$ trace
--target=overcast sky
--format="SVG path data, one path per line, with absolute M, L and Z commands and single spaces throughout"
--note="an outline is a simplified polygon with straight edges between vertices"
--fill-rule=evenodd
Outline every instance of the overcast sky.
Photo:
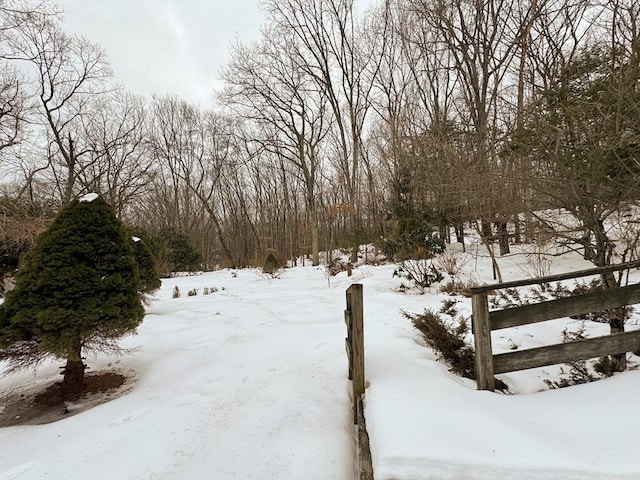
M 55 0 L 64 10 L 65 27 L 68 32 L 82 35 L 104 47 L 107 52 L 116 77 L 131 92 L 143 94 L 177 94 L 184 99 L 204 107 L 211 103 L 211 94 L 220 76 L 220 70 L 228 63 L 231 44 L 237 37 L 244 42 L 259 38 L 260 28 L 264 22 L 264 14 L 259 7 L 258 0 Z

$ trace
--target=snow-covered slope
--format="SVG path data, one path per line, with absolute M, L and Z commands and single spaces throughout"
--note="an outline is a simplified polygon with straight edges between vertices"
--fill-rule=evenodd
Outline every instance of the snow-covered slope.
M 366 411 L 376 479 L 589 479 L 629 480 L 640 478 L 640 370 L 629 371 L 602 381 L 561 390 L 544 391 L 543 377 L 554 370 L 520 372 L 505 378 L 518 396 L 475 391 L 475 383 L 452 376 L 402 315 L 400 309 L 419 312 L 425 308 L 439 308 L 443 295 L 394 292 L 393 265 L 357 268 L 350 279 L 344 273 L 332 278 L 329 286 L 323 268 L 301 267 L 287 269 L 280 278 L 269 278 L 255 270 L 223 271 L 166 280 L 150 306 L 138 335 L 124 340 L 122 345 L 139 349 L 125 357 L 88 359 L 93 370 L 112 368 L 135 373 L 135 384 L 128 393 L 112 401 L 52 424 L 0 428 L 0 480 L 54 479 L 255 480 L 346 480 L 354 477 L 354 444 L 344 339 L 344 290 L 354 280 L 364 284 L 366 374 L 367 378 Z M 32 383 L 58 380 L 58 365 L 48 365 L 38 370 L 0 379 L 0 390 L 4 392 Z M 562 326 L 549 321 L 547 336 L 559 339 Z M 524 329 L 512 332 L 510 340 L 524 342 L 531 334 Z M 468 300 L 459 302 L 461 314 L 471 313 Z M 203 288 L 217 287 L 217 292 L 203 296 Z M 184 296 L 171 299 L 176 284 Z M 198 289 L 198 296 L 185 296 L 192 288 Z M 487 272 L 484 259 L 479 272 Z

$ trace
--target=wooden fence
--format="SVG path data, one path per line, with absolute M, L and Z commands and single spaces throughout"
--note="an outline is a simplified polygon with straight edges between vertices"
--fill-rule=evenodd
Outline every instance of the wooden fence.
M 475 347 L 475 371 L 478 390 L 495 390 L 495 374 L 503 373 L 586 359 L 606 355 L 620 354 L 640 350 L 640 330 L 565 343 L 493 355 L 491 341 L 491 331 L 570 316 L 605 310 L 640 303 L 640 284 L 617 288 L 596 291 L 580 295 L 500 310 L 489 311 L 488 302 L 488 295 L 490 291 L 558 281 L 594 275 L 600 275 L 633 268 L 640 267 L 639 261 L 532 279 L 471 288 L 472 297 L 473 327 Z
M 345 322 L 347 327 L 347 337 L 345 341 L 348 360 L 348 377 L 352 382 L 353 420 L 358 429 L 357 442 L 357 452 L 358 476 L 359 480 L 373 480 L 373 469 L 368 436 L 363 409 L 363 398 L 365 390 L 365 371 L 364 367 L 363 288 L 361 284 L 353 284 L 346 290 L 346 309 L 344 313 Z

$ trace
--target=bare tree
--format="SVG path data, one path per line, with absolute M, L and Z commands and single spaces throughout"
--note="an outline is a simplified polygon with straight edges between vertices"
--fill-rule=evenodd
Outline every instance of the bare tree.
M 28 113 L 28 106 L 26 86 L 27 80 L 11 59 L 14 53 L 10 47 L 13 41 L 32 17 L 39 17 L 44 18 L 55 15 L 56 9 L 46 4 L 32 4 L 25 2 L 1 0 L 0 5 L 0 162 L 2 158 L 3 151 L 20 143 Z
M 78 172 L 78 184 L 85 190 L 101 193 L 114 208 L 118 216 L 122 217 L 126 209 L 139 196 L 144 194 L 154 177 L 155 171 L 146 140 L 146 109 L 144 99 L 118 90 L 102 96 L 94 104 L 94 110 L 82 117 L 83 133 L 87 146 L 86 159 L 86 166 Z
M 195 232 L 201 230 L 203 214 L 212 226 L 224 254 L 232 266 L 238 266 L 230 242 L 224 235 L 224 213 L 219 195 L 221 182 L 226 172 L 227 164 L 233 159 L 233 149 L 230 123 L 222 116 L 202 112 L 187 103 L 175 97 L 154 98 L 150 139 L 151 153 L 160 166 L 160 186 L 166 195 L 165 206 L 173 221 L 173 226 L 178 227 L 179 231 L 193 239 Z
M 3 151 L 8 148 L 16 145 L 20 142 L 20 138 L 25 118 L 25 100 L 22 85 L 16 73 L 11 71 L 7 65 L 0 64 L 0 161 L 1 163 Z
M 461 150 L 460 136 L 462 132 L 460 116 L 456 109 L 459 83 L 454 56 L 441 39 L 438 31 L 409 5 L 398 6 L 394 16 L 394 32 L 398 40 L 398 61 L 408 73 L 405 80 L 402 117 L 394 135 L 399 139 L 392 142 L 400 163 L 395 189 L 406 189 L 410 192 L 409 201 L 413 205 L 414 215 L 429 217 L 430 222 L 439 225 L 443 238 L 448 238 L 448 224 L 461 225 L 469 205 L 469 193 L 465 186 L 468 160 Z M 462 228 L 458 228 L 459 240 L 462 241 Z M 396 193 L 396 203 L 400 199 Z
M 358 230 L 359 218 L 358 198 L 360 194 L 363 151 L 363 133 L 370 108 L 370 94 L 373 84 L 368 80 L 372 71 L 376 70 L 380 60 L 373 45 L 362 40 L 362 32 L 354 16 L 354 2 L 350 0 L 269 0 L 266 5 L 274 23 L 292 33 L 292 42 L 299 51 L 304 62 L 300 65 L 326 95 L 333 114 L 331 138 L 335 145 L 331 156 L 334 160 L 338 180 L 343 185 L 352 234 Z M 353 248 L 352 255 L 357 255 L 357 248 Z
M 299 65 L 303 60 L 291 37 L 291 32 L 282 28 L 273 28 L 260 43 L 249 46 L 236 45 L 232 53 L 232 60 L 224 75 L 228 88 L 222 97 L 223 101 L 242 118 L 256 124 L 253 141 L 258 141 L 265 150 L 290 162 L 305 188 L 305 200 L 311 234 L 311 249 L 314 265 L 319 265 L 318 206 L 318 192 L 317 188 L 322 159 L 320 155 L 319 145 L 327 133 L 326 113 L 327 99 L 325 93 Z
M 546 89 L 540 91 L 526 112 L 525 130 L 518 144 L 522 145 L 535 174 L 528 182 L 538 195 L 537 207 L 561 209 L 566 214 L 551 218 L 539 211 L 532 212 L 543 226 L 569 245 L 579 246 L 585 258 L 598 266 L 610 265 L 622 250 L 634 249 L 635 238 L 613 238 L 614 224 L 631 208 L 640 206 L 640 104 L 638 52 L 637 6 L 611 1 L 598 17 L 597 34 L 592 37 L 592 41 L 581 44 L 572 59 L 556 71 L 556 78 L 550 80 Z M 624 331 L 625 313 L 622 308 L 609 313 L 609 321 L 612 332 Z M 611 275 L 603 275 L 605 288 L 617 288 L 620 280 Z M 622 371 L 626 365 L 625 355 L 615 356 L 615 368 Z M 621 247 L 617 244 L 628 242 Z
M 78 177 L 86 166 L 82 159 L 88 150 L 82 134 L 82 117 L 91 109 L 90 104 L 99 95 L 106 91 L 111 72 L 103 49 L 81 37 L 70 36 L 65 33 L 55 16 L 41 15 L 28 15 L 11 37 L 9 58 L 15 61 L 25 62 L 32 67 L 34 91 L 42 124 L 48 140 L 47 160 L 62 202 L 67 203 L 75 192 Z

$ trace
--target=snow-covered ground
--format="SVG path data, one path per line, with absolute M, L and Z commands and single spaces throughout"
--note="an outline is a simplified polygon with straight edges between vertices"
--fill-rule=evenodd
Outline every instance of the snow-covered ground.
M 136 336 L 122 340 L 125 347 L 139 347 L 133 354 L 119 358 L 88 359 L 93 370 L 112 368 L 135 373 L 134 385 L 126 395 L 53 424 L 0 428 L 0 480 L 111 480 L 252 480 L 345 480 L 354 478 L 355 450 L 344 339 L 345 290 L 352 281 L 364 284 L 366 378 L 368 383 L 365 408 L 376 480 L 391 479 L 640 480 L 640 370 L 631 370 L 605 380 L 564 389 L 548 390 L 543 379 L 556 379 L 560 366 L 502 375 L 514 394 L 479 392 L 474 382 L 451 375 L 400 311 L 420 312 L 425 308 L 440 309 L 444 294 L 395 291 L 401 280 L 392 277 L 393 265 L 358 267 L 350 278 L 343 273 L 328 282 L 323 268 L 306 266 L 287 269 L 278 279 L 265 276 L 256 270 L 222 271 L 165 280 Z M 493 333 L 495 351 L 506 351 L 514 343 L 523 347 L 560 342 L 563 327 L 575 327 L 575 321 L 567 319 Z M 34 372 L 0 378 L 0 392 L 58 379 L 58 365 L 47 365 Z M 523 255 L 499 259 L 506 280 L 523 278 Z M 485 257 L 472 257 L 467 267 L 478 282 L 491 282 L 489 262 Z M 589 267 L 570 258 L 557 264 L 556 272 Z M 459 296 L 458 311 L 468 317 L 470 301 Z M 589 334 L 606 333 L 606 325 L 589 325 Z M 183 295 L 173 300 L 172 291 L 177 284 Z M 202 295 L 204 288 L 217 287 L 216 293 Z M 628 328 L 639 328 L 636 314 Z M 199 295 L 188 297 L 186 291 L 196 288 Z M 632 366 L 637 366 L 639 358 L 631 357 Z

